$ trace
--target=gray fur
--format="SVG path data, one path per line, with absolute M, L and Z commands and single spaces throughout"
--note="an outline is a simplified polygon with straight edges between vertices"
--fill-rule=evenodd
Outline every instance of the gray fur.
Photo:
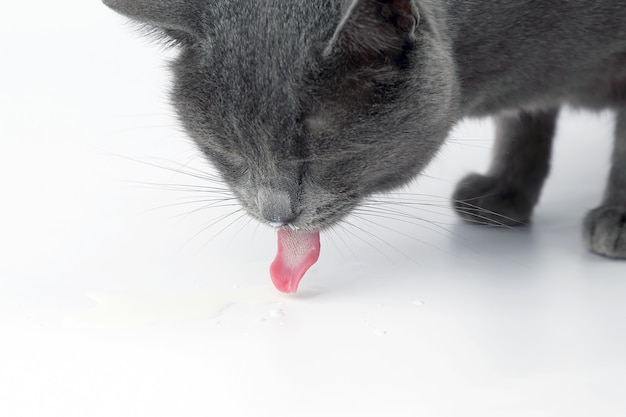
M 611 257 L 626 257 L 626 3 L 621 0 L 501 0 L 489 1 L 467 0 L 104 0 L 107 5 L 136 20 L 159 29 L 182 45 L 180 55 L 174 64 L 175 86 L 171 95 L 183 125 L 219 171 L 250 215 L 273 225 L 288 224 L 306 230 L 322 230 L 338 222 L 369 195 L 406 184 L 428 164 L 455 123 L 465 116 L 498 116 L 498 143 L 490 170 L 485 176 L 474 175 L 461 182 L 455 194 L 456 211 L 469 220 L 500 224 L 522 224 L 528 222 L 548 171 L 552 138 L 559 106 L 566 104 L 594 109 L 615 108 L 618 114 L 613 164 L 604 202 L 584 221 L 584 239 L 590 250 Z
M 145 0 L 135 0 L 131 1 L 123 0 L 103 0 L 104 4 L 131 18 L 136 19 L 146 24 L 155 26 L 164 30 L 180 31 L 192 35 L 201 36 L 202 30 L 202 13 L 205 6 L 201 0 L 169 0 L 165 1 Z
M 524 111 L 500 114 L 496 119 L 496 144 L 491 166 L 486 175 L 472 174 L 463 179 L 458 185 L 453 197 L 453 202 L 456 209 L 465 219 L 479 224 L 486 223 L 498 225 L 519 226 L 529 222 L 533 209 L 539 198 L 541 189 L 549 171 L 552 141 L 556 126 L 558 110 L 548 109 L 544 111 Z

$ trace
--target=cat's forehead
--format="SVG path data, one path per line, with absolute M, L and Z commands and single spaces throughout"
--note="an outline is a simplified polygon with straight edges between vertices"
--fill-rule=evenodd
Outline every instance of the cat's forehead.
M 260 82 L 285 80 L 300 72 L 310 64 L 316 50 L 321 50 L 332 34 L 339 18 L 332 1 L 297 2 L 280 0 L 236 0 L 221 3 L 220 7 L 212 8 L 210 20 L 213 49 L 217 59 L 226 59 L 225 64 L 230 67 L 238 66 L 240 70 L 234 74 L 248 74 L 257 76 Z
M 330 1 L 298 3 L 281 0 L 234 1 L 213 9 L 211 19 L 213 23 L 211 50 L 204 52 L 202 77 L 179 91 L 180 102 L 187 103 L 190 96 L 198 97 L 198 90 L 202 90 L 200 96 L 183 116 L 205 118 L 199 133 L 220 133 L 212 136 L 246 157 L 262 160 L 266 157 L 273 156 L 306 159 L 329 155 L 361 153 L 377 127 L 366 121 L 376 119 L 367 105 L 375 99 L 380 86 L 390 85 L 380 74 L 380 68 L 353 68 L 342 61 L 338 64 L 324 55 L 326 45 L 333 35 L 341 15 L 339 8 Z M 183 80 L 196 79 L 197 65 L 179 65 L 179 77 Z M 362 117 L 368 111 L 369 118 Z M 350 138 L 341 142 L 338 138 Z
M 238 1 L 221 2 L 221 7 L 213 7 L 209 17 L 212 21 L 211 47 L 202 61 L 210 91 L 206 101 L 213 119 L 210 124 L 222 130 L 224 140 L 247 140 L 251 136 L 268 146 L 285 147 L 302 136 L 302 122 L 310 106 L 307 92 L 308 76 L 315 66 L 326 39 L 331 36 L 338 13 L 333 13 L 332 2 L 309 2 L 302 4 L 280 0 Z M 194 65 L 180 65 L 179 74 L 186 77 L 185 71 L 196 72 Z

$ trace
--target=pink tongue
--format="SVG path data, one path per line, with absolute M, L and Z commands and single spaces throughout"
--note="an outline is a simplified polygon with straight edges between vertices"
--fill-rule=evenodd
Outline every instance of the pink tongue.
M 272 280 L 275 286 L 279 291 L 287 293 L 295 293 L 300 281 L 308 269 L 318 260 L 320 252 L 320 241 L 319 232 L 303 232 L 286 229 L 280 229 L 278 232 L 278 252 L 276 257 L 270 267 L 270 272 Z

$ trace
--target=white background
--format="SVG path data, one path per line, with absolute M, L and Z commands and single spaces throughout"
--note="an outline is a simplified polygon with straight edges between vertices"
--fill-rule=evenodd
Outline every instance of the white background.
M 612 127 L 611 114 L 564 113 L 559 126 L 553 169 L 531 227 L 511 231 L 462 225 L 447 206 L 454 183 L 464 174 L 487 167 L 493 132 L 489 121 L 464 122 L 455 130 L 441 155 L 418 182 L 391 200 L 416 202 L 409 207 L 390 204 L 386 208 L 405 210 L 411 217 L 355 217 L 344 228 L 322 236 L 322 258 L 303 279 L 297 296 L 281 296 L 272 287 L 267 270 L 276 250 L 274 232 L 234 213 L 226 202 L 202 209 L 222 195 L 199 187 L 220 186 L 192 175 L 210 170 L 180 130 L 167 103 L 166 58 L 174 54 L 137 35 L 129 24 L 94 0 L 61 2 L 2 2 L 0 17 L 0 416 L 23 416 L 183 416 L 623 416 L 626 412 L 626 264 L 587 254 L 580 240 L 580 222 L 585 212 L 599 203 L 608 167 Z

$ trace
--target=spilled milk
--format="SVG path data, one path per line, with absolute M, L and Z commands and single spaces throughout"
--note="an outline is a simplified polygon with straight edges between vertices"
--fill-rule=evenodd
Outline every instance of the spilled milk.
M 72 326 L 104 328 L 129 327 L 210 318 L 218 316 L 229 306 L 237 304 L 267 304 L 281 302 L 285 299 L 272 288 L 266 286 L 226 290 L 212 290 L 182 291 L 155 293 L 125 292 L 90 292 L 85 295 L 97 303 L 95 307 L 70 317 L 66 319 L 66 324 Z

